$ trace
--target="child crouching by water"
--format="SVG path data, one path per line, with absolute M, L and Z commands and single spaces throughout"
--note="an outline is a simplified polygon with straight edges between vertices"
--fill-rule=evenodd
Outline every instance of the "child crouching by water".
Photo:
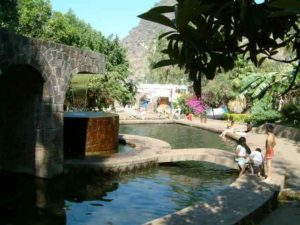
M 247 152 L 251 151 L 247 145 L 246 142 L 246 138 L 244 137 L 240 137 L 238 141 L 238 144 L 236 148 L 236 158 L 235 160 L 238 164 L 240 170 L 239 175 L 239 177 L 244 173 L 248 165 L 249 155 Z
M 250 166 L 251 174 L 257 173 L 257 176 L 260 177 L 261 175 L 263 164 L 263 160 L 264 158 L 261 152 L 261 150 L 260 148 L 256 148 L 254 152 L 251 153 L 249 157 L 250 161 Z

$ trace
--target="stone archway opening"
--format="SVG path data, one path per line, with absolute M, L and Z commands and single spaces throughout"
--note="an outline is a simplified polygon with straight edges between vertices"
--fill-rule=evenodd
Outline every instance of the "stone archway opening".
M 41 115 L 42 100 L 44 81 L 39 71 L 29 65 L 21 65 L 12 65 L 4 71 L 3 70 L 0 79 L 0 150 L 0 167 L 4 170 L 19 172 L 30 174 L 35 174 L 36 165 L 35 160 L 35 152 L 37 137 L 38 122 Z
M 90 111 L 88 101 L 88 85 L 91 78 L 98 75 L 87 73 L 76 73 L 78 74 L 73 74 L 69 82 L 68 88 L 66 92 L 65 100 L 64 105 L 64 111 Z

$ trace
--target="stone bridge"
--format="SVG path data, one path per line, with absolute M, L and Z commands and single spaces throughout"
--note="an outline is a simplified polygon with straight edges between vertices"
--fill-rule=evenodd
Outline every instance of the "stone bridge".
M 63 107 L 66 91 L 73 75 L 79 73 L 101 73 L 104 69 L 104 55 L 97 53 L 83 50 L 60 44 L 29 38 L 6 32 L 0 30 L 0 169 L 8 171 L 24 173 L 45 178 L 50 178 L 59 175 L 63 170 Z

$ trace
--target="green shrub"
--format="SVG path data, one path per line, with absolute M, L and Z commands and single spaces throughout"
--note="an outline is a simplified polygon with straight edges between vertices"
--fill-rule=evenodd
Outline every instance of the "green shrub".
M 283 106 L 281 110 L 281 113 L 284 118 L 284 119 L 289 120 L 299 120 L 300 116 L 300 102 L 298 105 L 296 102 L 296 104 L 292 102 L 290 102 L 284 105 Z
M 186 115 L 191 112 L 192 112 L 192 111 L 188 105 L 187 107 L 186 100 L 189 98 L 191 98 L 191 95 L 190 95 L 185 94 L 177 98 L 176 102 L 175 102 L 173 107 L 176 108 L 181 108 L 181 113 Z
M 280 119 L 281 119 L 281 114 L 276 110 L 272 108 L 272 104 L 268 102 L 268 99 L 263 99 L 255 101 L 251 109 L 251 111 L 253 116 L 253 120 L 257 125 L 262 124 L 266 122 L 274 122 Z
M 249 121 L 253 121 L 251 120 L 253 119 L 251 114 L 237 114 L 231 113 L 227 113 L 225 114 L 225 118 L 227 121 L 229 117 L 232 116 L 234 120 L 234 121 L 239 122 L 245 123 Z

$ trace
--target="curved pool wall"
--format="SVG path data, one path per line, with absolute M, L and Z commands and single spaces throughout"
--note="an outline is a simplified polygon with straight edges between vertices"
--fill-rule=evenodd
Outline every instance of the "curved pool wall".
M 111 152 L 116 152 L 118 145 L 119 120 L 119 116 L 117 114 L 102 112 L 64 112 L 64 153 L 66 157 L 73 156 L 80 156 L 84 157 L 88 153 Z

